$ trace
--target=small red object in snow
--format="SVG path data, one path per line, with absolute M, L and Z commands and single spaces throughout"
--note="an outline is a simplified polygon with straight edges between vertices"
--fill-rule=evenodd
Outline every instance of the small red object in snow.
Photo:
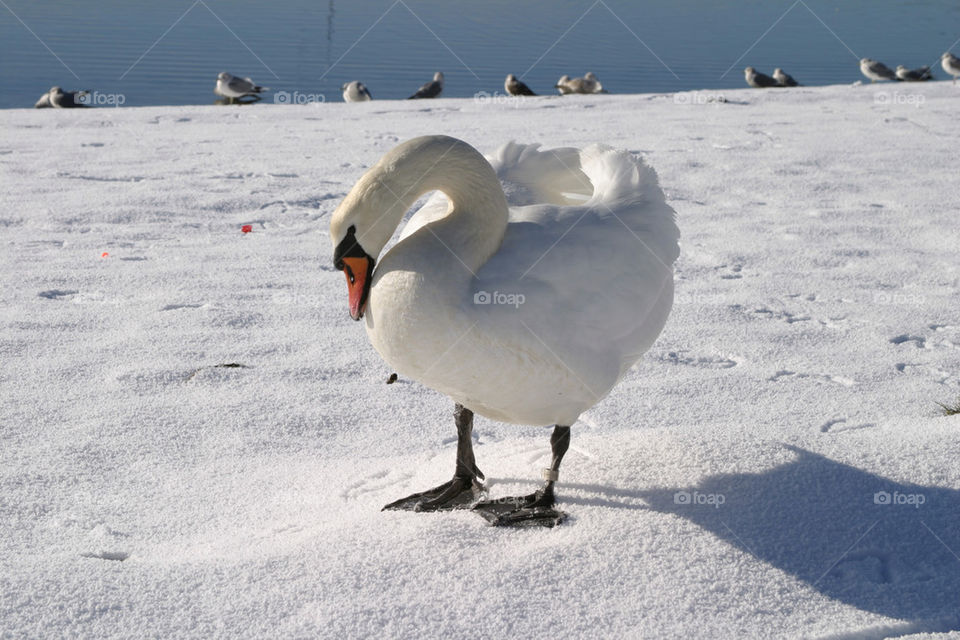
M 249 225 L 242 225 L 241 230 L 244 234 L 252 232 L 252 230 L 253 230 L 252 225 L 247 224 Z
M 109 253 L 108 252 L 104 252 L 101 254 L 101 258 L 105 258 L 109 257 Z

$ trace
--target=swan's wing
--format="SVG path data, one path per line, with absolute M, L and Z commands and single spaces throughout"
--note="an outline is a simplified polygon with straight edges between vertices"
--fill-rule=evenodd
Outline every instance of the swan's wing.
M 563 204 L 584 203 L 593 192 L 593 185 L 580 168 L 580 151 L 572 148 L 561 148 L 539 151 L 540 144 L 519 144 L 511 141 L 505 144 L 492 154 L 486 157 L 497 174 L 505 193 L 509 205 L 513 207 L 544 203 Z M 409 219 L 400 236 L 402 240 L 430 222 L 443 218 L 449 211 L 449 199 L 441 192 L 434 192 L 423 206 Z
M 580 168 L 580 151 L 573 148 L 560 148 L 541 151 L 538 144 L 520 144 L 510 141 L 487 157 L 502 184 L 509 206 L 523 206 L 540 203 L 564 204 L 583 203 L 593 192 L 593 187 L 589 179 Z
M 585 385 L 607 390 L 646 351 L 660 332 L 673 301 L 673 264 L 679 254 L 678 233 L 673 210 L 667 205 L 653 169 L 627 153 L 594 146 L 580 153 L 580 168 L 593 184 L 594 194 L 584 205 L 536 205 L 511 209 L 511 218 L 499 251 L 477 272 L 468 301 L 481 329 L 492 326 L 497 340 L 514 341 L 518 345 L 540 344 L 554 357 L 559 366 L 577 372 Z

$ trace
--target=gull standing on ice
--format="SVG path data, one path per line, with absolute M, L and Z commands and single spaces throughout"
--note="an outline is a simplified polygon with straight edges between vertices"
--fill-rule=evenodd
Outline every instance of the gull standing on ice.
M 863 58 L 860 62 L 860 69 L 862 74 L 874 82 L 878 80 L 898 80 L 895 72 L 881 62 L 873 60 L 869 58 Z
M 443 89 L 444 81 L 444 77 L 443 73 L 438 71 L 434 75 L 433 80 L 423 85 L 412 95 L 408 99 L 436 98 L 440 95 Z
M 505 80 L 504 86 L 507 93 L 513 96 L 536 96 L 537 94 L 530 89 L 526 84 L 516 78 L 515 74 L 508 74 Z
M 216 94 L 227 98 L 231 103 L 239 98 L 250 96 L 260 99 L 259 93 L 270 88 L 256 85 L 251 78 L 238 78 L 226 72 L 221 72 L 218 77 L 214 92 Z
M 373 100 L 369 91 L 364 84 L 358 81 L 353 81 L 343 85 L 341 88 L 343 92 L 342 96 L 345 102 L 360 102 Z
M 902 65 L 898 65 L 896 69 L 896 75 L 899 80 L 912 82 L 932 80 L 932 75 L 929 66 L 924 66 L 914 70 L 909 69 Z
M 950 52 L 945 52 L 941 57 L 941 65 L 944 71 L 953 77 L 953 83 L 955 84 L 958 76 L 960 78 L 960 58 L 956 57 Z
M 598 93 L 603 92 L 603 88 L 596 75 L 592 72 L 587 72 L 583 79 L 584 88 L 586 93 Z
M 782 85 L 777 80 L 772 77 L 757 71 L 752 67 L 746 67 L 744 72 L 745 74 L 745 79 L 748 85 L 755 88 L 763 88 L 778 87 Z
M 591 94 L 604 92 L 603 88 L 596 75 L 592 72 L 587 72 L 584 77 L 570 78 L 567 74 L 561 77 L 555 86 L 562 95 L 571 94 Z
M 65 92 L 58 86 L 54 86 L 35 103 L 35 108 L 86 108 L 83 99 L 90 92 L 83 90 L 79 91 Z
M 777 81 L 780 86 L 787 87 L 793 87 L 800 86 L 798 82 L 791 76 L 785 72 L 780 68 L 776 68 L 773 74 L 773 78 Z

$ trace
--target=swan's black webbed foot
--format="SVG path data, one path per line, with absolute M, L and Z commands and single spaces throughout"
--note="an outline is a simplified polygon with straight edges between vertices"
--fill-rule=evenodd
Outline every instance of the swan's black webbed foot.
M 483 517 L 494 526 L 535 527 L 553 527 L 566 520 L 567 514 L 555 508 L 555 499 L 552 486 L 545 486 L 533 494 L 526 496 L 502 498 L 478 503 L 473 510 Z
M 536 493 L 527 496 L 502 498 L 483 502 L 476 505 L 473 510 L 490 522 L 493 526 L 540 527 L 553 527 L 566 520 L 567 514 L 555 508 L 554 486 L 559 476 L 559 468 L 564 455 L 569 447 L 570 437 L 570 427 L 557 424 L 551 438 L 552 459 L 550 469 L 543 469 L 544 484 Z
M 458 436 L 456 467 L 454 477 L 449 481 L 435 488 L 408 496 L 384 506 L 382 510 L 402 510 L 422 512 L 468 509 L 487 497 L 484 475 L 476 465 L 472 444 L 473 412 L 457 403 L 454 413 Z
M 439 486 L 423 492 L 416 493 L 386 505 L 382 510 L 403 510 L 420 512 L 441 511 L 460 509 L 469 509 L 485 498 L 487 494 L 485 487 L 478 478 L 462 477 L 458 476 Z

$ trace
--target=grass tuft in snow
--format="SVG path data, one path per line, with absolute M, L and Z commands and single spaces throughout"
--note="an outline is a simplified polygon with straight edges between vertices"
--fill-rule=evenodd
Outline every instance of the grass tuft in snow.
M 960 414 L 960 397 L 952 404 L 946 404 L 938 402 L 935 403 L 942 409 L 943 415 L 947 416 L 956 415 Z

